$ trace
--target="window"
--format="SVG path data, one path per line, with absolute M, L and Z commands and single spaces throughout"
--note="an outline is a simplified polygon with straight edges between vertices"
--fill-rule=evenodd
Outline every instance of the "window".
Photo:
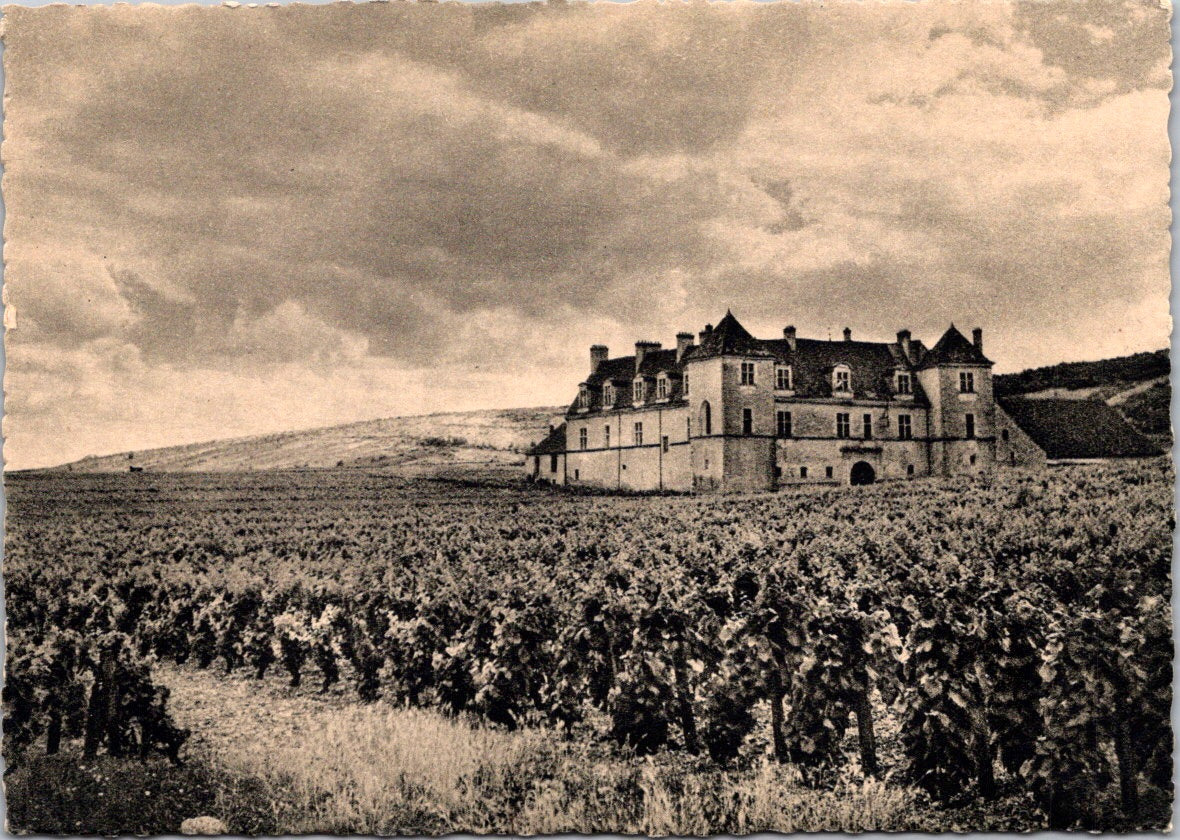
M 792 368 L 789 366 L 778 366 L 775 371 L 776 379 L 776 384 L 775 386 L 777 390 L 793 390 L 793 381 Z
M 799 468 L 800 478 L 808 478 L 808 469 L 805 465 Z
M 753 432 L 753 414 L 752 409 L 744 408 L 742 411 L 742 433 L 745 435 L 751 435 Z
M 912 420 L 910 415 L 906 414 L 902 414 L 897 417 L 898 439 L 904 440 L 908 440 L 912 439 Z
M 683 396 L 689 396 L 689 376 L 686 371 L 683 375 L 683 387 Z
M 642 422 L 635 422 L 633 429 L 633 444 L 640 447 L 643 443 L 643 426 Z
M 837 438 L 846 439 L 850 437 L 850 414 L 841 412 L 836 414 L 836 434 Z
M 608 425 L 604 427 L 604 444 L 605 448 L 610 448 L 611 444 L 611 427 Z
M 669 437 L 665 434 L 661 439 L 661 447 L 663 452 L 667 453 L 669 450 Z
M 835 368 L 833 372 L 833 392 L 848 392 L 851 390 L 850 381 L 850 369 L 846 366 L 842 365 Z
M 633 402 L 637 404 L 644 402 L 644 382 L 641 380 L 637 380 L 633 382 Z
M 1005 429 L 1001 431 L 1001 439 L 1005 442 L 1009 441 L 1009 429 Z
M 613 406 L 615 400 L 614 387 L 608 383 L 603 385 L 603 406 L 608 407 Z
M 974 376 L 973 372 L 968 372 L 964 371 L 959 373 L 960 391 L 962 393 L 974 393 L 975 389 Z
M 972 439 L 976 437 L 975 415 L 971 413 L 967 413 L 965 416 L 965 429 L 967 439 Z
M 977 455 L 973 454 L 969 457 L 969 461 L 970 465 L 974 466 L 976 464 L 977 460 Z
M 915 473 L 915 468 L 913 464 L 909 464 L 907 467 L 907 477 L 913 477 Z
M 832 466 L 827 466 L 825 469 L 826 478 L 830 479 L 834 477 L 834 470 Z
M 585 451 L 588 447 L 588 429 L 582 427 L 579 431 L 579 448 Z
M 557 454 L 550 454 L 550 472 L 556 473 L 558 464 L 558 458 Z
M 657 379 L 657 399 L 664 400 L 668 398 L 668 381 L 666 377 L 662 376 Z
M 776 433 L 779 438 L 790 438 L 792 435 L 792 415 L 790 411 L 783 411 L 781 410 L 776 413 Z
M 741 362 L 741 374 L 740 385 L 755 385 L 755 366 L 753 362 Z
M 898 394 L 912 394 L 912 384 L 911 375 L 908 373 L 898 373 L 896 381 L 896 390 Z
M 692 434 L 692 424 L 691 417 L 686 418 L 686 439 L 691 438 Z
M 863 438 L 870 441 L 873 437 L 873 424 L 872 415 L 868 413 L 864 413 L 862 418 L 863 434 Z
M 574 473 L 574 477 L 577 481 L 580 477 L 580 470 L 575 468 Z
M 711 434 L 711 407 L 708 401 L 702 403 L 701 409 L 703 434 L 707 436 Z

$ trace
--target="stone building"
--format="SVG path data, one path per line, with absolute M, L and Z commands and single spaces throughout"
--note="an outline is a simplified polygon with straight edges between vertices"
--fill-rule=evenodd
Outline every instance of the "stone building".
M 855 341 L 847 328 L 841 341 L 806 339 L 787 326 L 780 339 L 756 339 L 729 313 L 716 325 L 697 334 L 679 333 L 673 349 L 646 340 L 636 343 L 633 355 L 611 359 L 607 348 L 596 344 L 590 351 L 590 370 L 562 424 L 527 455 L 526 468 L 531 478 L 563 484 L 638 490 L 757 491 L 798 484 L 859 484 L 932 475 L 978 474 L 995 468 L 997 412 L 992 392 L 991 361 L 984 355 L 981 329 L 969 340 L 952 325 L 930 349 L 903 329 L 892 343 Z

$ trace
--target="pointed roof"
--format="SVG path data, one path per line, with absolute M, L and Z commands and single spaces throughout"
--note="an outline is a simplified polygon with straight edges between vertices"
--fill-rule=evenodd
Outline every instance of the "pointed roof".
M 729 310 L 714 329 L 705 335 L 700 346 L 693 353 L 693 358 L 701 358 L 720 355 L 736 355 L 767 356 L 772 355 L 765 348 L 762 342 L 754 338 L 738 321 Z
M 973 343 L 964 336 L 952 323 L 949 328 L 922 360 L 921 368 L 926 368 L 944 364 L 992 364 Z

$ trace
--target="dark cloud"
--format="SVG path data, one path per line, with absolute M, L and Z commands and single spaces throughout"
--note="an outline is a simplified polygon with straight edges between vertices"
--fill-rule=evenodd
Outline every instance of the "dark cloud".
M 1042 53 L 1046 64 L 1059 67 L 1073 78 L 1109 79 L 1116 83 L 1115 92 L 1120 93 L 1148 86 L 1170 86 L 1170 80 L 1159 71 L 1167 65 L 1171 55 L 1169 12 L 1158 3 L 1147 0 L 1047 0 L 1043 2 L 1020 3 L 1015 6 L 1015 25 Z
M 259 9 L 55 6 L 6 10 L 7 291 L 22 320 L 9 345 L 13 363 L 44 391 L 118 368 L 128 390 L 168 388 L 168 371 L 266 378 L 277 364 L 307 373 L 353 370 L 355 387 L 371 389 L 373 372 L 484 364 L 494 347 L 497 371 L 556 390 L 512 402 L 564 402 L 556 371 L 570 333 L 592 328 L 626 337 L 698 327 L 729 306 L 822 325 L 837 310 L 921 329 L 968 310 L 1028 332 L 1072 306 L 1096 321 L 1144 304 L 1166 284 L 1166 107 L 1167 13 L 1149 5 L 1072 2 L 884 6 L 779 4 L 589 5 L 340 4 Z

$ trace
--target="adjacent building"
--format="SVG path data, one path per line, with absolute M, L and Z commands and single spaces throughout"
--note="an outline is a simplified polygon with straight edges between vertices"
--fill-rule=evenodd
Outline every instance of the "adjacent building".
M 1100 401 L 1041 398 L 1010 398 L 1001 400 L 997 408 L 997 459 L 1000 464 L 1018 467 L 1039 467 L 1157 457 L 1164 454 L 1162 448 L 1132 427 L 1115 408 Z
M 611 358 L 607 346 L 591 346 L 589 371 L 565 417 L 525 459 L 529 477 L 556 483 L 636 490 L 755 491 L 800 484 L 868 484 L 879 480 L 982 473 L 993 469 L 997 459 L 997 411 L 992 391 L 991 362 L 984 354 L 981 329 L 968 339 L 952 325 L 931 348 L 903 329 L 892 342 L 858 342 L 846 328 L 842 340 L 816 340 L 797 336 L 795 328 L 788 325 L 779 338 L 757 340 L 730 314 L 697 334 L 679 333 L 674 348 L 647 341 L 636 342 L 633 355 Z

